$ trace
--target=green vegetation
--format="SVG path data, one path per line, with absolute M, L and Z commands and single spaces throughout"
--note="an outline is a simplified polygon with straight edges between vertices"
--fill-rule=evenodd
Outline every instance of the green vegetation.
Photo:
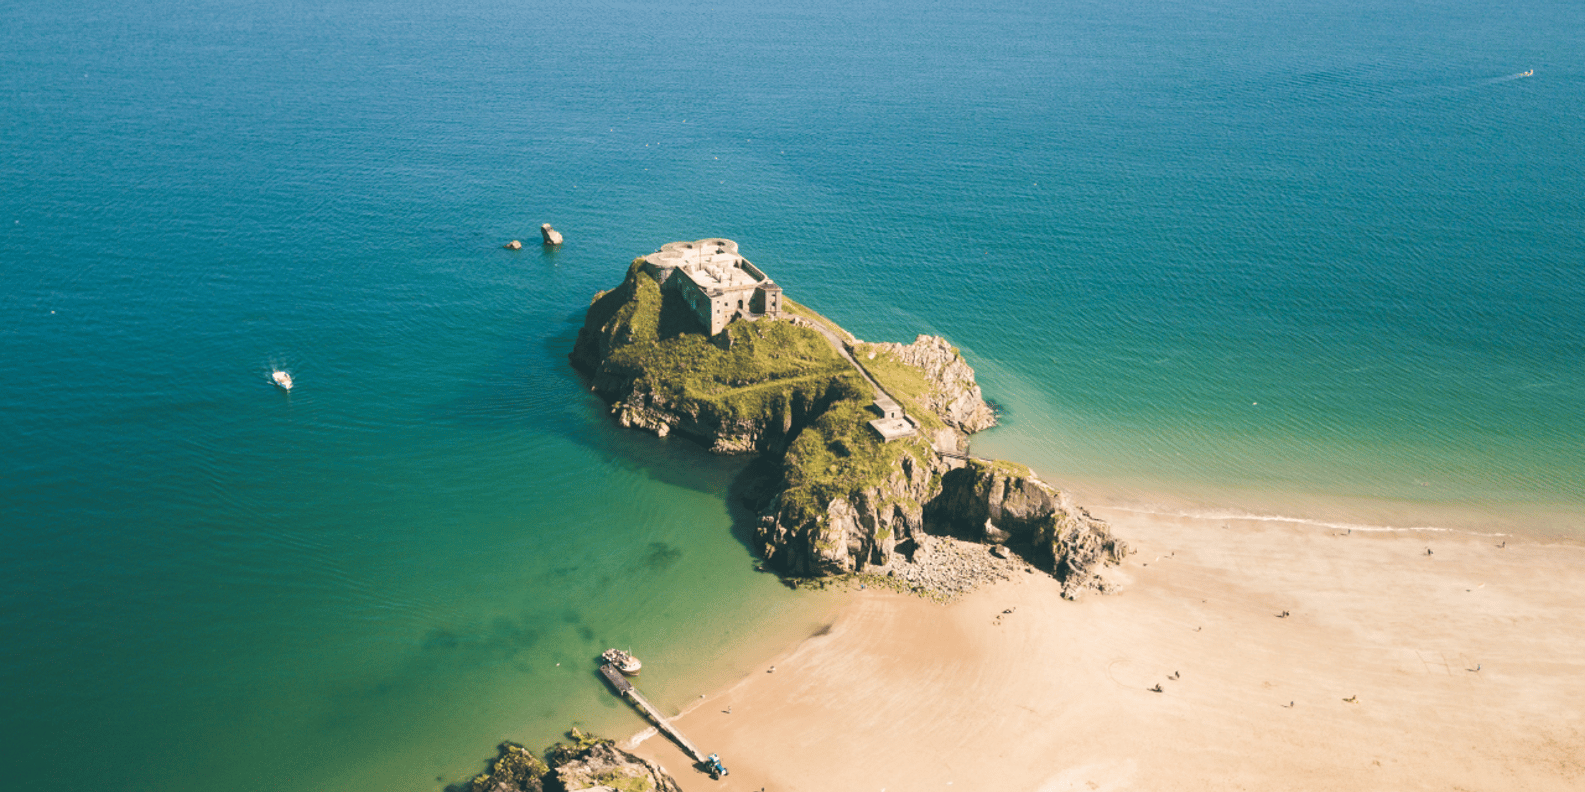
M 788 313 L 817 323 L 832 331 L 839 339 L 847 339 L 851 337 L 849 333 L 834 322 L 808 307 L 790 299 L 784 295 L 782 301 L 783 309 Z
M 846 497 L 859 490 L 877 486 L 898 469 L 904 455 L 912 456 L 922 464 L 928 464 L 928 446 L 918 436 L 885 444 L 867 425 L 877 416 L 869 408 L 870 399 L 850 399 L 835 403 L 791 443 L 785 455 L 783 469 L 786 486 L 782 497 L 784 504 L 793 504 L 812 511 L 821 510 L 834 499 Z
M 698 426 L 723 428 L 723 434 L 742 434 L 744 425 L 755 424 L 762 437 L 781 436 L 785 441 L 782 463 L 782 505 L 816 516 L 833 501 L 882 484 L 898 470 L 905 455 L 928 468 L 932 455 L 928 441 L 918 436 L 885 443 L 867 424 L 876 418 L 873 389 L 819 331 L 787 321 L 734 321 L 716 337 L 706 337 L 686 305 L 642 270 L 642 259 L 635 260 L 621 286 L 599 296 L 591 306 L 573 358 L 595 374 L 596 385 L 619 400 L 633 393 L 644 394 L 670 413 L 688 416 Z M 861 362 L 927 433 L 944 425 L 924 404 L 930 386 L 920 372 L 870 345 L 859 345 Z M 785 311 L 828 328 L 840 338 L 850 337 L 840 327 L 811 309 L 783 297 Z
M 1019 463 L 1002 460 L 985 461 L 976 459 L 969 461 L 969 465 L 979 471 L 1016 478 L 1035 477 L 1030 468 Z
M 931 432 L 946 426 L 927 405 L 926 397 L 933 387 L 922 371 L 899 360 L 896 355 L 874 344 L 856 344 L 853 350 L 854 356 L 876 381 L 901 404 L 908 416 L 916 421 L 924 432 Z
M 592 367 L 600 359 L 604 369 L 630 376 L 637 391 L 652 393 L 686 412 L 712 415 L 722 422 L 752 420 L 786 424 L 790 412 L 806 414 L 820 402 L 849 397 L 869 389 L 821 334 L 784 322 L 735 322 L 713 340 L 699 330 L 685 304 L 662 291 L 653 279 L 641 272 L 636 260 L 623 284 L 598 298 L 591 306 L 585 328 L 597 338 L 599 351 L 583 348 L 592 341 L 582 337 L 574 356 Z
M 559 766 L 575 760 L 581 756 L 587 749 L 612 742 L 608 739 L 586 734 L 574 726 L 567 734 L 571 742 L 558 742 L 547 750 L 547 758 L 551 766 Z
M 597 783 L 622 792 L 652 792 L 655 788 L 649 777 L 633 776 L 614 771 L 596 775 L 593 780 Z

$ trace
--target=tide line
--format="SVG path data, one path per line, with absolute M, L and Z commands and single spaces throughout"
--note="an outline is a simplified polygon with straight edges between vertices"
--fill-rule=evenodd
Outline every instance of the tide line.
M 1142 508 L 1112 506 L 1107 508 L 1119 511 L 1157 516 L 1212 520 L 1238 520 L 1287 523 L 1337 529 L 1357 530 L 1363 532 L 1437 532 L 1460 533 L 1476 536 L 1505 537 L 1511 534 L 1500 532 L 1481 532 L 1434 526 L 1399 527 L 1330 521 L 1282 515 L 1259 514 L 1233 511 L 1165 511 Z

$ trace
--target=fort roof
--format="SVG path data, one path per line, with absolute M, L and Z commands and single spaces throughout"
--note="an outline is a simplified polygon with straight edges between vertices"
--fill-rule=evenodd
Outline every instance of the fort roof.
M 728 239 L 713 238 L 689 242 L 681 241 L 668 243 L 645 258 L 648 263 L 659 268 L 676 268 L 686 272 L 699 287 L 706 290 L 750 288 L 760 284 L 768 279 L 739 255 L 737 243 Z

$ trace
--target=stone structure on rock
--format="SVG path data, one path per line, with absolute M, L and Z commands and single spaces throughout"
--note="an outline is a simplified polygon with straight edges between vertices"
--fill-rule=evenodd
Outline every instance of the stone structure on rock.
M 711 238 L 694 241 L 680 241 L 668 243 L 644 258 L 645 271 L 666 289 L 680 295 L 709 335 L 717 335 L 735 318 L 780 318 L 782 311 L 782 289 L 756 267 L 738 253 L 738 244 L 730 239 Z
M 553 228 L 550 223 L 543 223 L 540 228 L 542 235 L 543 244 L 547 246 L 560 246 L 563 242 L 563 238 L 561 234 Z

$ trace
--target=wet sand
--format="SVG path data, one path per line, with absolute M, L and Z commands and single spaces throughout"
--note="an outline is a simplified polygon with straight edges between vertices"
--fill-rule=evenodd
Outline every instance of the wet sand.
M 1161 517 L 1096 509 L 1138 551 L 1110 574 L 1121 592 L 1065 602 L 1055 582 L 1040 574 L 983 589 L 948 607 L 874 589 L 851 593 L 827 632 L 789 647 L 767 647 L 764 668 L 700 701 L 675 721 L 700 747 L 721 754 L 732 774 L 719 783 L 693 771 L 681 751 L 660 737 L 643 740 L 635 750 L 667 767 L 686 790 L 1014 790 L 1437 789 L 1492 790 L 1585 788 L 1585 545 L 1444 532 L 1352 532 L 1321 526 Z

